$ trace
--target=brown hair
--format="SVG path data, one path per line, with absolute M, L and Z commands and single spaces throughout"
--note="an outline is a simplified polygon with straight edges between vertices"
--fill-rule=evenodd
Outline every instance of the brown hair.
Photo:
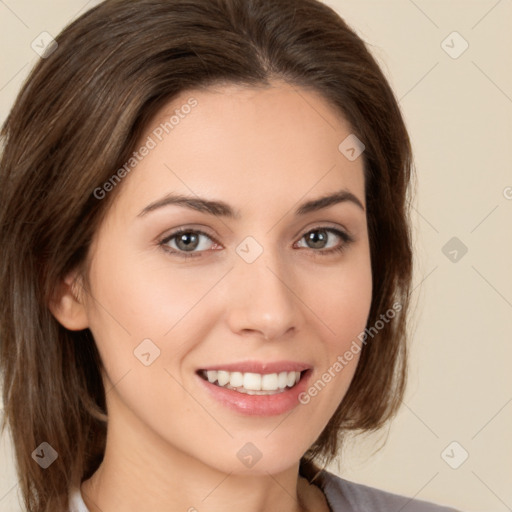
M 73 22 L 57 38 L 57 50 L 39 61 L 23 87 L 2 130 L 3 153 L 0 164 L 0 245 L 4 254 L 0 264 L 0 350 L 5 418 L 12 436 L 23 498 L 27 508 L 34 512 L 66 510 L 68 488 L 91 476 L 101 462 L 106 440 L 105 395 L 100 372 L 101 362 L 89 329 L 71 332 L 57 322 L 47 307 L 58 285 L 71 270 L 82 268 L 92 238 L 115 194 L 99 201 L 92 193 L 128 160 L 145 128 L 161 107 L 184 90 L 225 83 L 265 87 L 273 78 L 319 92 L 348 122 L 366 147 L 363 157 L 374 297 L 366 326 L 373 326 L 396 300 L 402 308 L 363 348 L 357 370 L 346 396 L 316 442 L 301 459 L 301 472 L 311 477 L 319 468 L 314 461 L 328 462 L 338 452 L 345 433 L 378 429 L 394 414 L 401 400 L 405 386 L 406 322 L 412 271 L 412 252 L 406 195 L 412 171 L 411 147 L 402 116 L 391 89 L 363 42 L 330 7 L 314 0 L 107 0 Z M 32 451 L 45 440 L 60 454 L 49 468 L 43 471 L 31 458 Z

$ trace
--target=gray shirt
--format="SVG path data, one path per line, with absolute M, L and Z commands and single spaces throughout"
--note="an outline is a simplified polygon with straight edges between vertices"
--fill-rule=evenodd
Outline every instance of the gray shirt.
M 420 500 L 410 498 L 352 482 L 343 479 L 325 470 L 320 473 L 324 480 L 323 484 L 318 486 L 322 488 L 332 512 L 457 512 L 455 509 L 437 505 Z
M 318 484 L 324 492 L 329 506 L 332 512 L 458 512 L 454 509 L 445 507 L 422 501 L 409 498 L 359 484 L 347 481 L 325 470 L 320 473 L 324 481 Z M 82 499 L 79 489 L 73 489 L 70 493 L 70 512 L 89 512 Z

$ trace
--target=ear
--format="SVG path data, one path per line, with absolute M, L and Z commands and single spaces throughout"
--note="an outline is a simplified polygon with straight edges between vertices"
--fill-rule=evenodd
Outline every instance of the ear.
M 80 276 L 79 277 L 76 271 L 69 275 L 58 285 L 53 298 L 49 305 L 49 309 L 58 322 L 66 328 L 75 331 L 82 330 L 88 327 L 89 323 L 86 311 L 84 298 L 86 293 L 83 287 Z

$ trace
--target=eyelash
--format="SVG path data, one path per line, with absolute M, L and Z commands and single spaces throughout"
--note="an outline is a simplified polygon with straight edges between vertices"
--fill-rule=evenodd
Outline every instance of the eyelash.
M 204 251 L 192 252 L 188 253 L 184 251 L 178 251 L 171 249 L 166 245 L 172 240 L 182 234 L 187 233 L 202 235 L 208 238 L 216 244 L 220 245 L 218 242 L 205 232 L 197 229 L 185 228 L 180 228 L 164 238 L 158 244 L 165 252 L 186 259 L 201 257 Z M 344 252 L 353 241 L 354 243 L 354 238 L 348 234 L 335 228 L 329 227 L 318 227 L 308 231 L 302 235 L 299 241 L 309 234 L 316 231 L 325 231 L 336 235 L 343 241 L 340 245 L 326 250 L 318 249 L 306 248 L 313 252 L 315 256 L 327 256 Z

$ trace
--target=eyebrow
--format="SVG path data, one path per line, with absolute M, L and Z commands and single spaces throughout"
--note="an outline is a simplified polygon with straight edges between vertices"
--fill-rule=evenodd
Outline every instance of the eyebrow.
M 147 206 L 138 214 L 139 218 L 151 212 L 170 205 L 176 205 L 217 216 L 235 219 L 239 219 L 241 215 L 239 211 L 235 210 L 229 205 L 223 201 L 209 200 L 195 196 L 191 196 L 171 193 Z M 360 200 L 348 190 L 343 189 L 335 193 L 305 202 L 295 210 L 295 214 L 300 216 L 332 206 L 341 203 L 352 203 L 359 207 L 362 211 L 366 211 Z

